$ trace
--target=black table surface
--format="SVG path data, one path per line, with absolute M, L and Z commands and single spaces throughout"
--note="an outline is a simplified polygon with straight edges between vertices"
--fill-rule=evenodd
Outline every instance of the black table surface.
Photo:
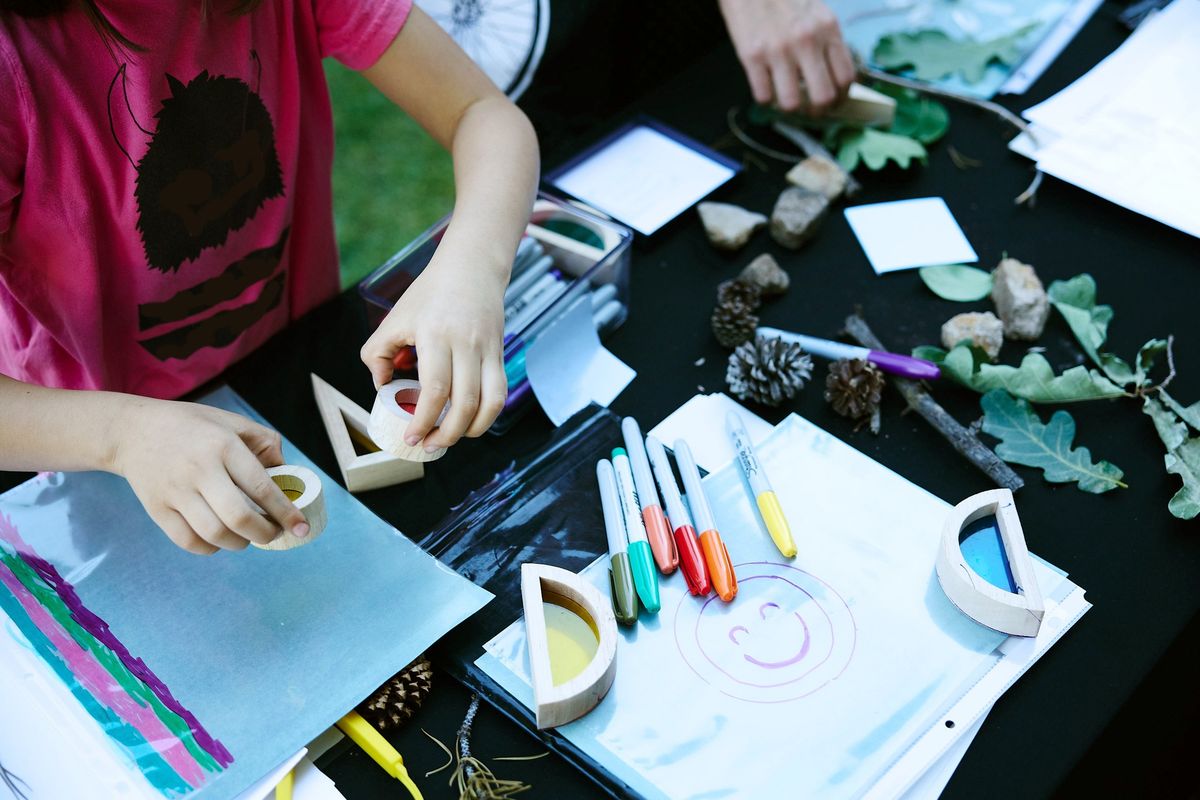
M 1072 406 L 1080 443 L 1124 469 L 1130 487 L 1099 496 L 1045 483 L 1036 471 L 1018 468 L 1028 484 L 1016 497 L 1030 550 L 1069 572 L 1095 606 L 996 706 L 950 782 L 947 797 L 1028 798 L 1087 794 L 1191 797 L 1196 783 L 1186 768 L 1200 728 L 1200 695 L 1193 686 L 1200 660 L 1200 529 L 1170 516 L 1166 507 L 1180 480 L 1164 472 L 1162 447 L 1137 401 L 1121 399 Z M 1174 395 L 1187 403 L 1200 398 L 1200 325 L 1194 306 L 1200 287 L 1197 240 L 1049 178 L 1032 210 L 1012 204 L 1032 176 L 1030 164 L 1005 150 L 1012 131 L 985 113 L 952 105 L 951 129 L 922 168 L 865 176 L 857 203 L 930 196 L 944 197 L 987 268 L 1007 253 L 1034 265 L 1045 283 L 1088 271 L 1098 280 L 1100 301 L 1115 306 L 1108 349 L 1129 358 L 1150 337 L 1176 336 Z M 722 255 L 708 245 L 694 213 L 686 215 L 657 236 L 635 243 L 630 319 L 606 344 L 640 374 L 611 406 L 618 414 L 634 414 L 646 429 L 698 392 L 723 391 L 726 356 L 707 328 L 716 287 L 759 252 L 771 252 L 792 276 L 791 290 L 761 311 L 764 324 L 835 338 L 845 316 L 859 306 L 880 337 L 894 351 L 938 341 L 941 322 L 970 307 L 936 299 L 912 272 L 876 277 L 837 208 L 814 241 L 797 253 L 780 249 L 761 232 L 741 254 Z M 331 475 L 337 468 L 309 389 L 308 372 L 318 373 L 368 409 L 374 391 L 356 353 L 368 330 L 360 300 L 352 290 L 304 318 L 224 376 L 235 389 Z M 773 423 L 794 410 L 950 503 L 993 486 L 915 415 L 902 415 L 903 403 L 892 390 L 885 399 L 882 432 L 877 438 L 833 414 L 820 395 L 825 366 L 818 364 L 813 383 L 783 409 L 756 409 Z M 421 482 L 360 494 L 367 507 L 415 538 L 429 531 L 457 501 L 520 455 L 538 450 L 553 430 L 537 412 L 506 435 L 465 442 L 430 467 Z M 749 100 L 733 52 L 726 47 L 705 56 L 633 107 L 740 158 L 745 150 L 728 142 L 725 110 Z M 527 797 L 600 797 L 600 789 L 553 753 L 534 761 L 491 761 L 545 752 L 536 739 L 485 706 L 476 722 L 472 749 L 501 775 L 531 782 Z M 392 738 L 427 798 L 458 797 L 446 782 L 448 771 L 426 778 L 446 757 L 424 732 L 450 745 L 470 699 L 467 690 L 439 671 L 432 695 L 412 722 Z M 1022 109 L 1067 85 L 1118 45 L 1124 35 L 1107 4 L 1028 95 L 1004 104 Z M 319 762 L 348 799 L 400 796 L 401 789 L 355 748 L 341 747 Z M 717 193 L 717 198 L 768 212 L 783 187 L 783 165 L 750 163 L 743 175 Z M 1080 363 L 1081 356 L 1061 318 L 1053 316 L 1041 343 L 1057 369 Z M 964 424 L 980 416 L 977 396 L 951 385 L 938 385 L 934 395 Z M 984 163 L 962 171 L 949 159 L 949 146 Z M 544 159 L 549 167 L 586 141 L 574 141 Z M 1021 346 L 1008 342 L 1004 359 L 1012 363 Z M 13 485 L 19 476 L 3 475 L 0 484 Z

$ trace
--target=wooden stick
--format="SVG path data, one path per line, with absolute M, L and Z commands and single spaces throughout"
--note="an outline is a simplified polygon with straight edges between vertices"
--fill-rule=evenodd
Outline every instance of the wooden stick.
M 910 407 L 916 411 L 963 455 L 1000 487 L 1015 491 L 1024 485 L 1024 480 L 970 431 L 961 425 L 933 399 L 930 393 L 919 382 L 891 375 L 891 380 Z M 845 333 L 863 346 L 873 350 L 888 351 L 861 316 L 853 313 L 845 320 Z

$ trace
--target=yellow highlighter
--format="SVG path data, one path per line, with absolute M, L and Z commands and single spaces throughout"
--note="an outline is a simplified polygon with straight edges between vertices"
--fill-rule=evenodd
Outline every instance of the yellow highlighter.
M 727 430 L 737 453 L 737 460 L 749 483 L 760 514 L 772 539 L 782 555 L 788 558 L 795 557 L 797 550 L 789 526 L 779 502 L 754 451 L 749 435 L 736 412 L 729 411 L 726 420 Z
M 336 726 L 389 774 L 398 779 L 406 788 L 415 800 L 422 800 L 422 794 L 411 779 L 404 765 L 402 757 L 380 733 L 357 712 L 352 711 L 337 722 Z

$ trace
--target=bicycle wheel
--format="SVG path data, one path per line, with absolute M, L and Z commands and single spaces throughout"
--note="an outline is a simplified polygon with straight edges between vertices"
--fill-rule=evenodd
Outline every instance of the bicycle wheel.
M 492 81 L 513 100 L 518 99 L 530 83 L 543 55 L 550 24 L 549 0 L 421 0 L 420 7 L 443 28 L 484 71 Z

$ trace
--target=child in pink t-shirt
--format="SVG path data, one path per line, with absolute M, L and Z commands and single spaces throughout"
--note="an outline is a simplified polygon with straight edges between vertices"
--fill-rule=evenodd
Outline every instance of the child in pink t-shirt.
M 331 55 L 364 75 L 454 154 L 457 196 L 453 221 L 430 264 L 360 351 L 377 385 L 391 378 L 392 358 L 406 344 L 419 347 L 422 396 L 405 439 L 432 450 L 484 432 L 498 414 L 507 392 L 502 358 L 503 292 L 537 182 L 536 140 L 526 119 L 429 18 L 407 0 L 185 0 L 165 4 L 152 0 L 0 0 L 0 469 L 49 470 L 102 469 L 122 474 L 171 541 L 197 554 L 267 542 L 284 530 L 307 536 L 304 520 L 263 469 L 282 462 L 278 434 L 234 414 L 173 400 L 210 379 L 338 290 L 338 274 L 331 205 L 332 119 L 321 59 Z M 269 513 L 270 520 L 256 513 L 246 495 Z M 439 426 L 437 415 L 448 399 L 451 409 Z

